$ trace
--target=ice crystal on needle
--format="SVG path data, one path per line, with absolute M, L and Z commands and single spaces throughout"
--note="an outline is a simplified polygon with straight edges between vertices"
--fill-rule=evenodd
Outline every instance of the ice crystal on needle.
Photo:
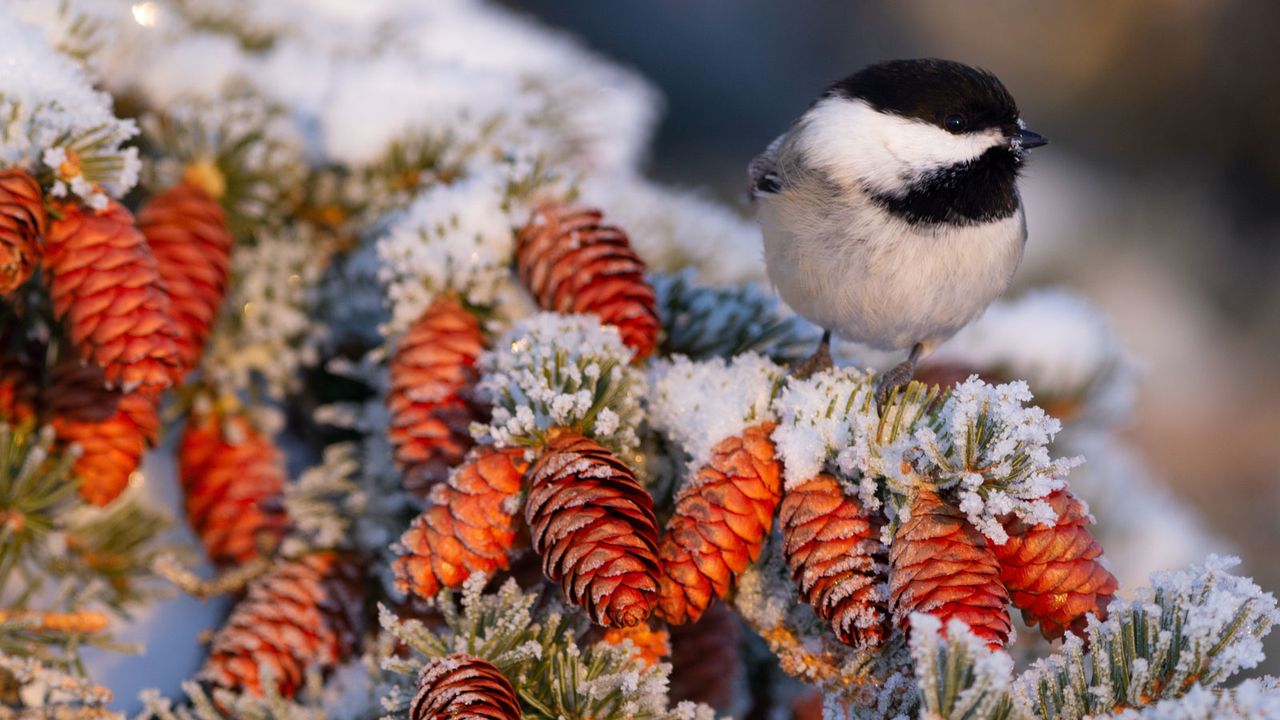
M 472 428 L 478 438 L 504 446 L 529 444 L 543 438 L 551 428 L 574 429 L 618 450 L 633 449 L 638 442 L 636 430 L 641 418 L 640 398 L 644 391 L 644 376 L 628 364 L 633 351 L 624 345 L 616 328 L 605 326 L 595 316 L 540 313 L 518 322 L 496 342 L 494 350 L 481 356 L 479 364 L 484 373 L 478 389 L 495 403 L 491 422 Z

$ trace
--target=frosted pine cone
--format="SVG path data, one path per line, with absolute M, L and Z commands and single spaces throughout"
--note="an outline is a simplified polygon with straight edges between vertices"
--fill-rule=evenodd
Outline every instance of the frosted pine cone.
M 548 205 L 538 210 L 517 236 L 516 258 L 519 275 L 542 309 L 563 313 L 595 314 L 603 322 L 617 327 L 624 343 L 634 350 L 636 361 L 648 357 L 656 345 L 660 325 L 656 310 L 655 293 L 644 277 L 645 266 L 632 249 L 625 233 L 615 226 L 602 224 L 603 214 L 597 210 L 561 205 Z
M 54 313 L 65 322 L 72 342 L 78 347 L 82 356 L 102 368 L 109 384 L 150 392 L 165 389 L 179 374 L 177 339 L 178 333 L 169 314 L 170 304 L 155 260 L 128 210 L 113 200 L 106 209 L 98 212 L 73 204 L 61 205 L 62 218 L 52 222 L 46 238 L 45 256 Z
M 473 719 L 478 720 L 519 720 L 522 716 L 515 692 L 511 684 L 493 664 L 480 658 L 463 654 L 455 654 L 433 660 L 424 666 L 419 675 L 417 691 L 409 707 L 409 720 Z
M 362 630 L 364 583 L 357 563 L 345 556 L 325 551 L 279 565 L 250 584 L 246 597 L 236 604 L 225 625 L 216 632 L 211 644 L 210 652 L 199 678 L 220 687 L 261 697 L 265 691 L 259 669 L 266 666 L 279 694 L 289 699 L 303 685 L 309 665 L 327 673 L 355 653 Z
M 921 488 L 910 508 L 910 517 L 898 530 L 889 549 L 891 606 L 895 623 L 906 630 L 911 612 L 921 612 L 936 616 L 944 626 L 953 618 L 965 622 L 974 634 L 993 647 L 1002 647 L 1009 637 L 1011 625 L 1007 610 L 1009 595 L 999 576 L 1000 568 L 984 537 L 970 525 L 960 511 L 941 500 L 933 489 Z
M 25 282 L 31 275 L 40 257 L 40 244 L 46 232 L 47 220 L 41 189 L 37 181 L 25 170 L 11 168 L 0 172 L 0 295 L 9 293 Z
M 855 648 L 880 646 L 887 635 L 886 550 L 879 538 L 880 524 L 876 517 L 866 512 L 859 500 L 846 494 L 837 479 L 828 474 L 820 474 L 784 494 L 779 515 L 784 554 L 801 597 L 811 605 L 818 616 L 827 621 L 840 641 Z
M 758 556 L 772 526 L 774 513 L 781 495 L 781 470 L 770 435 L 775 425 L 770 422 L 754 425 L 741 434 L 724 439 L 713 449 L 710 461 L 698 470 L 677 496 L 675 510 L 666 527 L 659 550 L 662 567 L 660 610 L 667 622 L 677 624 L 697 620 L 715 598 L 723 598 L 728 594 L 737 575 L 745 570 Z
M 1100 619 L 1106 619 L 1106 609 L 1117 588 L 1117 580 L 1098 562 L 1104 550 L 1086 528 L 1092 521 L 1084 504 L 1067 490 L 1058 490 L 1046 498 L 1058 515 L 1054 526 L 1030 526 L 1014 519 L 1004 526 L 1010 537 L 1005 544 L 991 548 L 1000 564 L 1000 578 L 1010 592 L 1013 604 L 1021 609 L 1025 622 L 1032 626 L 1039 624 L 1043 635 L 1050 640 L 1061 638 L 1067 629 L 1083 637 L 1086 615 L 1091 612 Z
M 508 553 L 515 542 L 517 534 L 514 500 L 520 490 L 523 475 L 528 466 L 521 449 L 499 449 L 483 445 L 474 451 L 466 462 L 455 471 L 446 483 L 436 487 L 432 494 L 430 506 L 416 518 L 401 538 L 398 549 L 402 556 L 393 563 L 397 588 L 430 599 L 443 588 L 457 588 L 475 571 L 489 575 L 508 567 Z
M 178 358 L 184 374 L 197 366 L 226 290 L 233 239 L 228 229 L 226 215 L 218 201 L 196 185 L 183 182 L 150 199 L 139 215 L 139 225 L 155 258 L 171 302 L 170 315 L 181 334 L 177 340 Z
M 79 445 L 81 453 L 74 466 L 74 472 L 80 480 L 79 492 L 86 501 L 97 506 L 107 505 L 127 487 L 130 476 L 139 466 L 143 453 L 156 442 L 160 424 L 155 397 L 136 393 L 126 393 L 107 388 L 102 369 L 70 359 L 62 361 L 54 368 L 49 385 L 43 392 L 40 405 L 43 420 L 52 426 L 61 443 Z
M 659 569 L 656 548 L 658 535 L 652 499 L 622 461 L 598 443 L 575 433 L 563 431 L 553 435 L 530 473 L 530 486 L 525 512 L 534 550 L 542 557 L 544 574 L 553 581 L 560 582 L 567 597 L 587 610 L 594 623 L 612 627 L 629 627 L 647 620 L 657 600 Z
M 737 615 L 724 604 L 716 604 L 709 607 L 698 621 L 670 627 L 671 660 L 670 695 L 673 702 L 688 701 L 705 703 L 716 709 L 719 714 L 728 714 L 745 680 L 745 669 L 743 661 L 742 630 Z
M 390 362 L 391 388 L 386 400 L 392 416 L 389 434 L 395 449 L 395 459 L 404 473 L 404 486 L 411 491 L 423 496 L 434 485 L 446 479 L 451 468 L 459 464 L 474 443 L 469 431 L 470 423 L 482 419 L 471 396 L 478 374 L 474 366 L 487 341 L 478 321 L 455 297 L 445 295 L 436 299 L 407 331 Z
M 189 523 L 200 537 L 211 559 L 218 564 L 240 563 L 256 557 L 264 548 L 273 547 L 287 529 L 288 519 L 283 508 L 282 496 L 286 475 L 283 455 L 268 437 L 255 428 L 243 414 L 223 415 L 212 412 L 189 416 L 179 447 L 179 473 L 185 495 L 185 506 Z

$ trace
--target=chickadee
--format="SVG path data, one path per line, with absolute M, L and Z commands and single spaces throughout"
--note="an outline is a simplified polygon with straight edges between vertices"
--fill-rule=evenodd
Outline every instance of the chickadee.
M 883 350 L 910 350 L 908 359 L 883 375 L 877 392 L 881 407 L 891 391 L 912 379 L 917 362 L 975 318 L 1007 288 L 1023 254 L 1027 228 L 1016 181 L 1028 149 L 1044 145 L 1047 140 L 1025 128 L 1011 94 L 993 74 L 955 62 L 929 59 L 882 62 L 835 83 L 749 166 L 750 189 L 762 228 L 768 275 L 782 297 L 794 310 L 825 330 L 818 352 L 797 370 L 802 376 L 830 366 L 830 333 Z

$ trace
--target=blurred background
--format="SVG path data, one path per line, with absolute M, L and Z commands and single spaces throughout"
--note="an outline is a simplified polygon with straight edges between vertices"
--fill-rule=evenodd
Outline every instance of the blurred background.
M 745 165 L 832 81 L 881 58 L 940 56 L 984 67 L 999 75 L 1014 94 L 1030 127 L 1052 139 L 1050 146 L 1036 152 L 1023 182 L 1030 230 L 1028 255 L 1013 293 L 1032 286 L 1062 285 L 1104 307 L 1145 374 L 1130 436 L 1176 493 L 1203 513 L 1207 526 L 1244 557 L 1246 568 L 1266 590 L 1280 589 L 1280 282 L 1280 80 L 1280 4 L 1258 0 L 1100 0 L 1025 3 L 901 0 L 891 3 L 753 0 L 508 0 L 507 4 L 572 32 L 598 51 L 642 72 L 666 94 L 667 108 L 648 169 L 655 178 L 679 185 L 701 186 L 745 212 Z M 1280 668 L 1280 640 L 1272 639 L 1269 670 Z

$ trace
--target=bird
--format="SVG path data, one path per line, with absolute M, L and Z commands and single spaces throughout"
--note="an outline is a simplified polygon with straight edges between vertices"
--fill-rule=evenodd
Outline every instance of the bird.
M 971 321 L 1008 288 L 1022 257 L 1027 235 L 1025 214 L 1017 183 L 1030 149 L 1047 144 L 1047 139 L 1028 129 L 1009 90 L 993 73 L 950 60 L 906 59 L 874 63 L 832 84 L 749 165 L 749 192 L 762 232 L 767 276 L 785 303 L 824 331 L 816 352 L 792 370 L 801 378 L 831 367 L 831 335 L 882 350 L 908 353 L 905 360 L 879 376 L 876 391 L 879 406 L 913 377 L 917 363 Z

